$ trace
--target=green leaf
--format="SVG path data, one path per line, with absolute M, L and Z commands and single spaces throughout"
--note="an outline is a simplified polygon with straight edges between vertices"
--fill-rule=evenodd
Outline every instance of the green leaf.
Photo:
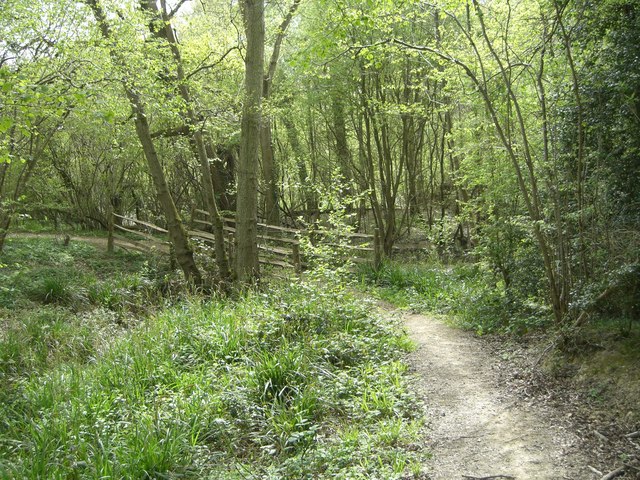
M 11 118 L 7 117 L 0 117 L 0 134 L 3 133 L 7 132 L 12 126 L 14 122 Z
M 116 115 L 114 111 L 105 111 L 107 112 L 102 112 L 101 117 L 108 123 L 113 124 L 115 120 L 115 117 Z

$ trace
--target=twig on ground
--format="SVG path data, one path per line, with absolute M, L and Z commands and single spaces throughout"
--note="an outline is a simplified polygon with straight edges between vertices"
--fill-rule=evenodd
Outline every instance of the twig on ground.
M 603 476 L 603 473 L 595 468 L 589 465 L 587 465 L 587 468 L 597 475 L 601 477 Z
M 614 470 L 606 475 L 605 475 L 599 480 L 611 480 L 623 474 L 625 471 L 627 467 L 626 466 L 622 466 L 615 470 Z
M 640 431 L 635 431 L 637 432 L 628 433 L 630 434 L 625 435 L 626 437 L 631 439 L 636 438 L 640 438 Z

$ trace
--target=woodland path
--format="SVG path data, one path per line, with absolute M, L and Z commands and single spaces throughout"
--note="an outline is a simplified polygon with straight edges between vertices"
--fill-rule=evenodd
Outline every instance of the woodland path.
M 164 254 L 169 253 L 169 248 L 165 245 L 154 244 L 144 240 L 128 241 L 122 238 L 118 238 L 114 240 L 114 246 L 127 250 L 149 252 L 157 250 Z M 34 233 L 10 232 L 7 238 L 48 238 L 53 239 L 61 243 L 65 240 L 66 233 Z M 107 250 L 107 237 L 69 235 L 69 242 L 82 242 L 90 244 L 99 249 Z M 143 250 L 141 246 L 147 246 L 148 248 Z
M 553 421 L 554 416 L 544 410 L 523 404 L 500 383 L 495 370 L 500 360 L 491 355 L 480 340 L 469 333 L 452 328 L 435 318 L 405 313 L 403 317 L 410 336 L 419 347 L 409 358 L 416 380 L 415 390 L 424 398 L 428 428 L 428 447 L 433 455 L 429 468 L 430 480 L 484 479 L 557 480 L 564 479 L 577 480 L 594 478 L 579 453 L 579 439 L 559 423 Z

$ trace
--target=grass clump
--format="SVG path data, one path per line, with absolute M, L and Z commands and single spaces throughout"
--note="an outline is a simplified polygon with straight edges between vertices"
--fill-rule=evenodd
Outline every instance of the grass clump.
M 0 478 L 283 478 L 408 478 L 419 475 L 421 458 L 415 448 L 421 425 L 420 410 L 406 388 L 405 367 L 401 359 L 409 343 L 397 324 L 376 316 L 371 305 L 357 300 L 340 285 L 299 283 L 271 288 L 270 293 L 248 292 L 235 301 L 218 299 L 207 301 L 194 298 L 159 313 L 151 320 L 129 331 L 91 362 L 62 362 L 36 376 L 23 376 L 5 395 L 0 407 Z

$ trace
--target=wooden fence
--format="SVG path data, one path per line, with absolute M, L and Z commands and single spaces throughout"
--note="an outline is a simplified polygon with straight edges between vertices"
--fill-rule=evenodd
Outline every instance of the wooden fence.
M 300 275 L 307 263 L 300 249 L 302 238 L 309 238 L 312 244 L 338 248 L 350 253 L 349 258 L 356 263 L 372 263 L 379 266 L 382 252 L 380 238 L 377 232 L 373 235 L 354 233 L 339 234 L 322 230 L 312 231 L 301 230 L 258 223 L 258 246 L 260 263 L 293 270 Z M 167 237 L 168 231 L 149 222 L 114 214 L 119 221 L 110 222 L 112 226 L 109 231 L 110 242 L 115 239 L 129 243 L 139 250 L 146 251 L 153 247 L 160 251 L 167 251 L 170 244 Z M 195 210 L 192 220 L 192 228 L 186 230 L 192 239 L 211 244 L 215 242 L 215 236 L 208 230 L 213 226 L 208 219 L 209 213 L 203 210 Z M 230 259 L 234 259 L 235 234 L 236 230 L 235 219 L 224 217 L 225 245 Z M 128 233 L 143 239 L 144 243 L 119 235 L 116 230 Z M 193 228 L 196 224 L 204 229 Z

